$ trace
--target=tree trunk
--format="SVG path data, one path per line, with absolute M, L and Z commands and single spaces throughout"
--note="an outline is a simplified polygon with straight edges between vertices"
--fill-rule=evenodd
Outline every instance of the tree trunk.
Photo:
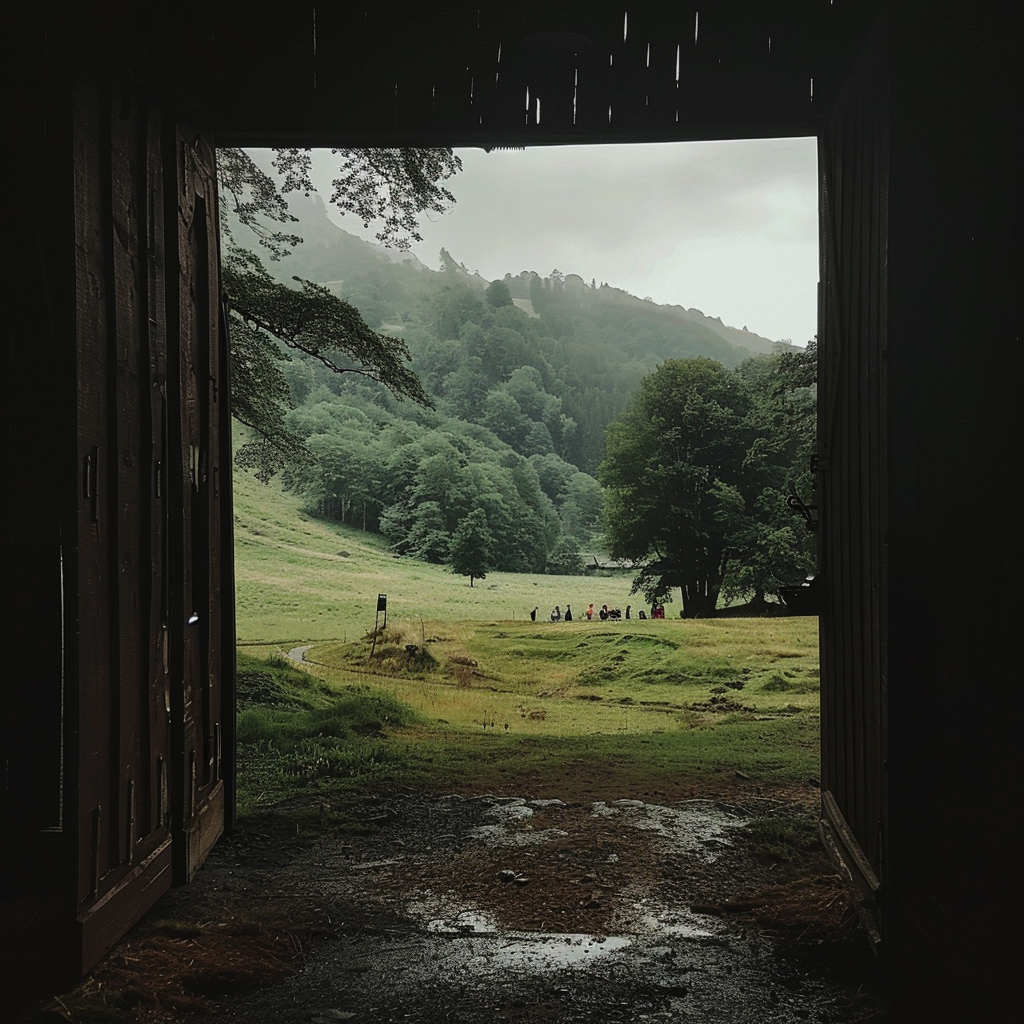
M 704 579 L 690 581 L 680 586 L 683 608 L 681 618 L 703 618 L 712 617 L 716 614 L 717 602 L 720 586 L 717 581 Z

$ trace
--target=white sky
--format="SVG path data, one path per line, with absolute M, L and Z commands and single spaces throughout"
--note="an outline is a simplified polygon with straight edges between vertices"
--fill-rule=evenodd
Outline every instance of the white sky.
M 449 214 L 420 222 L 424 240 L 412 248 L 423 263 L 436 270 L 441 246 L 469 269 L 490 280 L 532 269 L 545 276 L 555 269 L 622 288 L 638 296 L 692 308 L 774 340 L 787 338 L 802 346 L 816 334 L 817 248 L 817 183 L 815 139 L 791 139 L 606 146 L 538 147 L 522 151 L 458 150 L 464 169 L 447 183 L 457 200 Z M 326 202 L 334 165 L 329 150 L 314 154 L 314 180 Z M 328 207 L 344 230 L 372 239 L 374 231 Z

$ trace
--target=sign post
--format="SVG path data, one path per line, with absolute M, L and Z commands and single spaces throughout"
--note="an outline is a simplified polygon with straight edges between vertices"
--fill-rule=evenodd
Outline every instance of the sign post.
M 370 657 L 372 658 L 375 652 L 376 641 L 381 627 L 380 620 L 381 613 L 384 615 L 383 628 L 386 628 L 387 618 L 387 594 L 378 594 L 376 609 L 375 625 Z

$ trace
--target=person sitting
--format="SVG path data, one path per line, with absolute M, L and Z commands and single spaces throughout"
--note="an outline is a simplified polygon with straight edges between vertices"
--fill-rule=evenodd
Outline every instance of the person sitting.
M 647 616 L 645 610 L 641 609 L 638 614 L 638 618 L 642 620 L 646 620 Z
M 561 612 L 560 608 L 557 604 L 553 609 L 550 615 L 550 620 L 553 622 L 559 622 L 561 619 Z
M 569 622 L 573 621 L 573 616 L 571 611 L 571 607 L 568 603 L 564 615 L 564 621 Z
M 606 621 L 609 617 L 608 607 L 607 604 L 603 604 L 599 612 L 599 617 L 602 621 Z
M 530 617 L 532 621 L 536 621 L 537 613 L 539 609 L 536 606 L 530 613 Z
M 627 604 L 625 611 L 625 617 L 628 621 L 631 617 L 631 605 Z
M 594 614 L 594 607 L 592 602 L 588 607 L 585 614 L 588 621 L 592 621 Z

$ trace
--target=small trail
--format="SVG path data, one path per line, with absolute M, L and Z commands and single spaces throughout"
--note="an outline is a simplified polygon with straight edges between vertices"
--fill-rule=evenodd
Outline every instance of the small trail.
M 287 657 L 295 662 L 306 663 L 306 654 L 313 646 L 312 644 L 308 644 L 290 649 L 287 653 Z

